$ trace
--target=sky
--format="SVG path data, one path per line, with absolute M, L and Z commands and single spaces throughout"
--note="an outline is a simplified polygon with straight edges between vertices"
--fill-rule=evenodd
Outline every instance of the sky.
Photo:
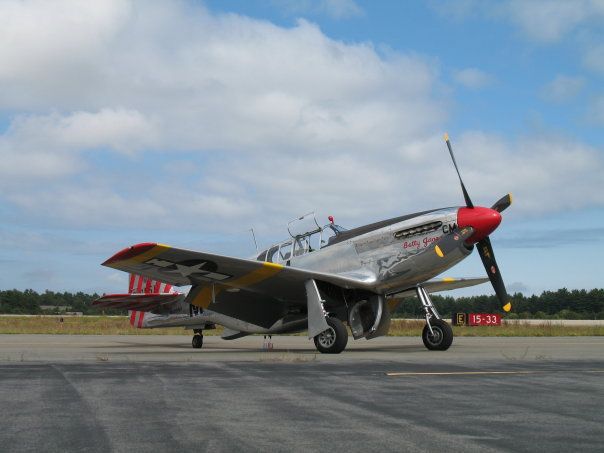
M 127 275 L 99 265 L 116 252 L 138 242 L 159 242 L 179 247 L 249 258 L 255 251 L 249 228 L 254 228 L 260 247 L 285 238 L 287 221 L 314 210 L 322 224 L 332 214 L 340 225 L 352 227 L 421 210 L 464 204 L 462 194 L 442 137 L 448 131 L 465 184 L 475 204 L 489 206 L 510 191 L 515 203 L 504 212 L 501 226 L 490 236 L 508 291 L 530 294 L 561 288 L 604 288 L 600 266 L 604 237 L 604 0 L 405 1 L 315 0 L 102 1 L 88 2 L 3 0 L 0 7 L 0 289 L 106 292 L 124 291 Z M 446 274 L 455 277 L 479 277 L 486 273 L 476 252 Z M 492 294 L 488 284 L 451 294 Z

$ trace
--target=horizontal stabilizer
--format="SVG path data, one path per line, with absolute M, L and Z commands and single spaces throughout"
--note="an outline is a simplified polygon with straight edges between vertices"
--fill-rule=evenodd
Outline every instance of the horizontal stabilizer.
M 181 293 L 151 293 L 149 294 L 113 294 L 105 295 L 92 302 L 93 306 L 101 308 L 116 309 L 123 309 L 141 311 L 151 311 L 161 307 L 165 307 L 179 302 L 185 295 Z

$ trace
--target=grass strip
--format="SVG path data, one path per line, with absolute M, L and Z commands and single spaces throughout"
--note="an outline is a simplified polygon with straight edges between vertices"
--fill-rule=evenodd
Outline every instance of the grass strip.
M 0 334 L 58 334 L 101 335 L 192 335 L 192 331 L 181 327 L 146 329 L 138 329 L 130 326 L 128 317 L 85 316 L 75 317 L 64 317 L 61 323 L 58 317 L 30 316 L 15 317 L 0 317 Z M 545 320 L 541 324 L 535 325 L 521 322 L 499 326 L 461 327 L 453 327 L 455 336 L 475 336 L 479 337 L 496 336 L 520 337 L 591 336 L 604 336 L 604 326 L 564 326 Z M 408 320 L 394 319 L 391 323 L 389 336 L 420 336 L 425 323 L 421 320 Z M 219 325 L 216 329 L 204 331 L 204 335 L 220 335 L 223 331 Z
M 463 326 L 453 327 L 454 335 L 457 336 L 480 337 L 546 337 L 569 336 L 600 336 L 604 335 L 604 326 L 600 325 L 596 326 L 571 326 L 561 325 L 544 319 L 543 323 L 535 324 L 516 322 L 499 326 L 474 326 L 476 327 Z M 423 320 L 406 320 L 394 319 L 391 323 L 389 336 L 420 336 L 425 323 Z

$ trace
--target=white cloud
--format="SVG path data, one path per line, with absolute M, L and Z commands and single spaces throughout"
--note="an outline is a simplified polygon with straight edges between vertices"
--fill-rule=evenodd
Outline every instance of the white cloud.
M 273 0 L 273 3 L 280 8 L 287 14 L 292 15 L 309 14 L 318 15 L 325 15 L 334 19 L 347 19 L 362 15 L 364 10 L 353 0 Z
M 109 188 L 101 186 L 89 186 L 81 187 L 75 184 L 66 184 L 55 186 L 47 187 L 42 191 L 25 192 L 21 191 L 10 194 L 7 198 L 18 207 L 55 226 L 64 224 L 77 228 L 92 226 L 106 227 L 112 225 L 120 225 L 129 227 L 136 226 L 138 222 L 150 222 L 159 227 L 165 226 L 170 213 L 168 204 L 163 205 L 157 200 L 144 194 L 138 197 L 132 197 L 119 194 Z M 137 178 L 142 183 L 143 179 L 142 175 Z M 140 190 L 145 191 L 144 185 Z
M 107 275 L 106 280 L 107 284 L 125 290 L 128 286 L 128 275 L 123 272 L 115 272 Z
M 525 294 L 530 293 L 530 287 L 528 286 L 522 282 L 515 281 L 510 284 L 507 284 L 506 287 L 508 294 L 524 293 Z
M 468 89 L 474 89 L 474 90 L 483 88 L 489 85 L 493 82 L 493 77 L 485 72 L 479 69 L 475 68 L 466 68 L 454 72 L 453 76 L 456 82 Z
M 257 160 L 237 151 L 206 162 L 205 175 L 192 185 L 177 181 L 168 184 L 158 175 L 132 174 L 132 182 L 139 190 L 119 195 L 112 184 L 48 188 L 42 193 L 15 193 L 10 201 L 29 216 L 42 218 L 46 222 L 80 228 L 92 225 L 101 228 L 120 226 L 134 228 L 140 227 L 167 228 L 176 231 L 194 231 L 199 234 L 219 231 L 225 233 L 242 232 L 242 225 L 254 225 L 260 234 L 275 233 L 274 227 L 301 213 L 316 210 L 321 220 L 331 213 L 344 225 L 356 225 L 386 217 L 424 209 L 463 203 L 456 176 L 440 136 L 401 147 L 393 154 L 365 155 L 328 154 L 315 156 L 288 152 Z M 495 135 L 473 132 L 453 138 L 457 159 L 470 194 L 476 204 L 489 206 L 508 191 L 514 193 L 514 206 L 507 215 L 538 216 L 552 212 L 604 205 L 604 188 L 601 181 L 604 161 L 597 149 L 556 137 L 541 137 L 507 141 Z
M 519 26 L 527 36 L 546 43 L 559 41 L 569 32 L 584 22 L 604 12 L 597 0 L 576 0 L 572 1 L 562 0 L 510 0 L 506 6 L 506 12 L 512 22 Z
M 343 19 L 352 17 L 362 15 L 363 11 L 359 5 L 353 0 L 323 0 L 319 2 L 320 4 L 319 9 L 325 11 L 325 13 L 334 18 L 339 19 Z
M 88 112 L 78 111 L 65 115 L 54 113 L 47 115 L 28 115 L 16 117 L 12 122 L 7 132 L 3 137 L 22 147 L 61 149 L 91 149 L 101 147 L 108 147 L 118 151 L 129 152 L 152 147 L 156 144 L 156 132 L 153 123 L 136 110 L 115 109 L 105 108 L 97 112 Z
M 0 3 L 0 15 L 3 19 L 3 25 L 0 29 L 0 82 L 3 88 L 0 94 L 0 105 L 5 108 L 35 108 L 47 105 L 48 100 L 57 100 L 62 105 L 68 104 L 70 108 L 88 98 L 102 96 L 103 82 L 111 72 L 111 67 L 105 65 L 106 52 L 111 45 L 120 45 L 116 41 L 127 20 L 132 14 L 130 3 L 121 1 L 77 2 L 59 0 L 54 2 L 34 1 L 17 2 L 7 1 Z
M 25 12 L 14 21 L 29 21 L 31 15 L 39 20 L 30 32 L 13 37 L 11 52 L 4 52 L 3 66 L 15 68 L 0 76 L 6 97 L 0 103 L 4 109 L 44 110 L 100 112 L 108 108 L 138 112 L 147 119 L 152 117 L 162 145 L 171 148 L 265 149 L 296 145 L 301 148 L 376 145 L 401 133 L 416 134 L 432 124 L 444 115 L 431 95 L 435 74 L 429 63 L 416 56 L 397 55 L 390 58 L 380 57 L 370 44 L 349 45 L 329 39 L 316 26 L 304 21 L 289 30 L 236 15 L 213 16 L 201 9 L 185 9 L 171 4 L 134 2 L 133 6 L 118 8 L 112 28 L 100 19 L 98 30 L 94 30 L 98 13 L 95 9 L 80 12 L 89 26 L 82 29 L 62 20 L 60 11 L 46 11 L 44 16 Z M 86 61 L 69 57 L 21 59 L 21 55 L 37 47 L 40 41 L 54 34 L 65 35 L 82 46 L 76 54 L 86 55 Z M 369 132 L 379 128 L 383 134 L 377 137 Z M 96 40 L 89 39 L 90 35 L 103 37 Z M 22 29 L 15 24 L 15 35 Z M 285 142 L 283 131 L 289 131 Z M 27 4 L 35 11 L 37 5 Z
M 585 82 L 584 78 L 562 75 L 557 75 L 553 80 L 543 87 L 541 91 L 541 97 L 549 102 L 560 103 L 568 101 L 577 96 L 584 86 Z
M 586 67 L 594 71 L 604 75 L 604 44 L 600 45 L 596 45 L 590 48 L 585 52 L 584 59 L 584 63 Z
M 153 222 L 161 226 L 178 224 L 166 211 L 175 204 L 204 222 L 209 215 L 212 226 L 238 216 L 250 216 L 261 199 L 240 202 L 216 189 L 218 179 L 224 187 L 229 165 L 248 171 L 259 160 L 267 163 L 266 173 L 250 175 L 261 184 L 290 170 L 268 165 L 290 156 L 302 162 L 310 158 L 318 169 L 324 159 L 360 158 L 370 151 L 372 162 L 389 158 L 403 144 L 430 134 L 446 116 L 443 106 L 432 97 L 435 69 L 421 57 L 396 54 L 382 58 L 370 44 L 346 44 L 329 39 L 314 25 L 302 20 L 291 30 L 236 15 L 214 16 L 199 8 L 160 3 L 116 2 L 102 10 L 78 8 L 76 20 L 65 20 L 63 8 L 50 9 L 35 3 L 19 3 L 14 9 L 10 52 L 0 43 L 0 52 L 12 70 L 0 73 L 0 81 L 12 94 L 0 99 L 0 105 L 4 110 L 38 112 L 15 116 L 0 140 L 1 156 L 15 163 L 3 169 L 4 198 L 23 210 L 39 217 L 76 225 L 91 224 Z M 148 190 L 151 175 L 135 172 L 115 178 L 117 169 L 92 176 L 87 157 L 92 149 L 102 154 L 105 148 L 128 153 L 143 149 L 184 150 L 200 155 L 211 172 L 215 185 L 204 184 L 203 192 L 194 193 L 171 174 L 168 191 Z M 154 189 L 168 185 L 164 168 L 155 170 L 152 182 Z M 291 202 L 304 198 L 302 193 L 289 192 L 293 199 L 281 199 L 280 209 L 291 209 Z M 42 191 L 38 183 L 42 174 L 57 181 Z M 20 59 L 23 53 L 40 51 L 35 58 Z M 334 168 L 333 181 L 347 180 Z M 306 191 L 303 178 L 295 187 Z M 374 164 L 376 181 L 381 167 Z M 39 42 L 53 38 L 52 46 Z
M 303 20 L 290 29 L 236 15 L 213 15 L 199 7 L 177 3 L 107 2 L 102 7 L 80 2 L 74 13 L 35 2 L 0 3 L 0 16 L 11 15 L 11 31 L 1 30 L 10 40 L 0 40 L 2 59 L 0 109 L 14 112 L 10 126 L 0 138 L 0 156 L 11 165 L 0 169 L 1 196 L 25 221 L 79 228 L 85 227 L 114 228 L 150 226 L 199 233 L 241 231 L 241 225 L 255 225 L 261 229 L 313 209 L 337 215 L 343 223 L 355 224 L 421 209 L 462 203 L 458 183 L 440 136 L 447 116 L 447 102 L 433 94 L 440 84 L 434 64 L 422 56 L 401 54 L 380 55 L 370 43 L 347 44 L 328 38 L 315 25 Z M 510 189 L 519 193 L 518 212 L 551 211 L 573 206 L 604 203 L 595 187 L 604 167 L 595 149 L 553 138 L 507 142 L 478 132 L 458 138 L 457 155 L 473 196 L 489 205 Z M 484 73 L 476 70 L 468 83 L 475 88 L 486 82 Z M 169 168 L 173 161 L 193 163 L 181 172 Z M 560 181 L 565 183 L 564 194 L 558 194 Z
M 596 124 L 604 125 L 604 95 L 593 98 L 589 111 L 589 116 L 588 120 Z
M 41 178 L 46 179 L 54 179 L 81 172 L 85 167 L 80 151 L 98 148 L 109 148 L 120 152 L 131 153 L 144 148 L 148 149 L 155 144 L 157 137 L 156 129 L 150 121 L 137 111 L 120 109 L 115 110 L 106 108 L 94 113 L 78 111 L 64 115 L 53 113 L 46 115 L 20 115 L 15 117 L 4 134 L 0 135 L 0 158 L 4 164 L 0 168 L 0 174 L 6 183 L 37 181 Z
M 484 13 L 483 4 L 480 0 L 428 0 L 428 3 L 431 8 L 438 13 L 447 17 L 460 21 L 472 16 L 479 15 Z
M 604 161 L 601 150 L 576 142 L 553 136 L 533 137 L 507 141 L 497 136 L 478 132 L 469 132 L 464 134 L 459 143 L 459 149 L 464 151 L 463 158 L 458 158 L 469 192 L 481 194 L 481 202 L 486 205 L 489 199 L 495 201 L 501 194 L 501 188 L 514 194 L 514 211 L 526 215 L 539 215 L 549 212 L 580 209 L 589 206 L 602 206 L 604 202 L 604 186 L 601 175 L 604 170 Z
M 432 6 L 436 11 L 459 20 L 469 17 L 480 16 L 498 20 L 508 21 L 520 29 L 524 35 L 534 40 L 545 44 L 557 42 L 569 34 L 588 24 L 598 26 L 604 17 L 604 3 L 600 0 L 505 0 L 498 2 L 486 2 L 478 0 L 447 0 L 438 2 L 432 2 Z
M 2 164 L 0 167 L 0 187 L 4 188 L 5 193 L 10 190 L 18 190 L 14 183 L 26 180 L 32 183 L 36 182 L 40 183 L 47 179 L 55 179 L 76 173 L 83 169 L 83 162 L 76 157 L 63 153 L 55 153 L 47 151 L 43 149 L 27 150 L 22 151 L 10 148 L 0 139 L 0 159 L 2 159 Z

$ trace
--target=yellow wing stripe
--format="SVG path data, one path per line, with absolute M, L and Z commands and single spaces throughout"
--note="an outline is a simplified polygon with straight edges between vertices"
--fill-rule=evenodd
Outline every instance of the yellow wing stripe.
M 162 244 L 156 244 L 153 248 L 145 252 L 131 258 L 124 262 L 137 263 L 142 263 L 147 261 L 170 249 L 170 246 Z
M 285 268 L 281 265 L 274 263 L 263 262 L 261 267 L 233 281 L 229 282 L 228 286 L 233 287 L 244 288 L 260 282 L 275 275 Z
M 119 256 L 125 252 L 128 252 L 128 248 L 117 254 L 117 258 L 113 257 L 106 261 L 103 265 L 123 270 L 124 266 L 141 263 L 153 258 L 170 249 L 172 247 L 162 244 L 156 244 L 151 248 L 141 253 L 121 260 Z
M 193 305 L 199 306 L 205 309 L 209 306 L 212 301 L 212 296 L 216 297 L 221 292 L 226 289 L 233 288 L 240 288 L 242 289 L 253 285 L 272 277 L 285 268 L 281 265 L 275 263 L 263 262 L 261 267 L 232 281 L 230 281 L 228 285 L 220 284 L 215 284 L 212 290 L 212 285 L 208 285 L 202 288 L 192 301 Z
M 193 305 L 201 307 L 205 309 L 209 306 L 212 301 L 212 285 L 207 286 L 203 287 L 191 302 Z M 214 285 L 214 296 L 220 293 L 224 287 L 221 285 Z

